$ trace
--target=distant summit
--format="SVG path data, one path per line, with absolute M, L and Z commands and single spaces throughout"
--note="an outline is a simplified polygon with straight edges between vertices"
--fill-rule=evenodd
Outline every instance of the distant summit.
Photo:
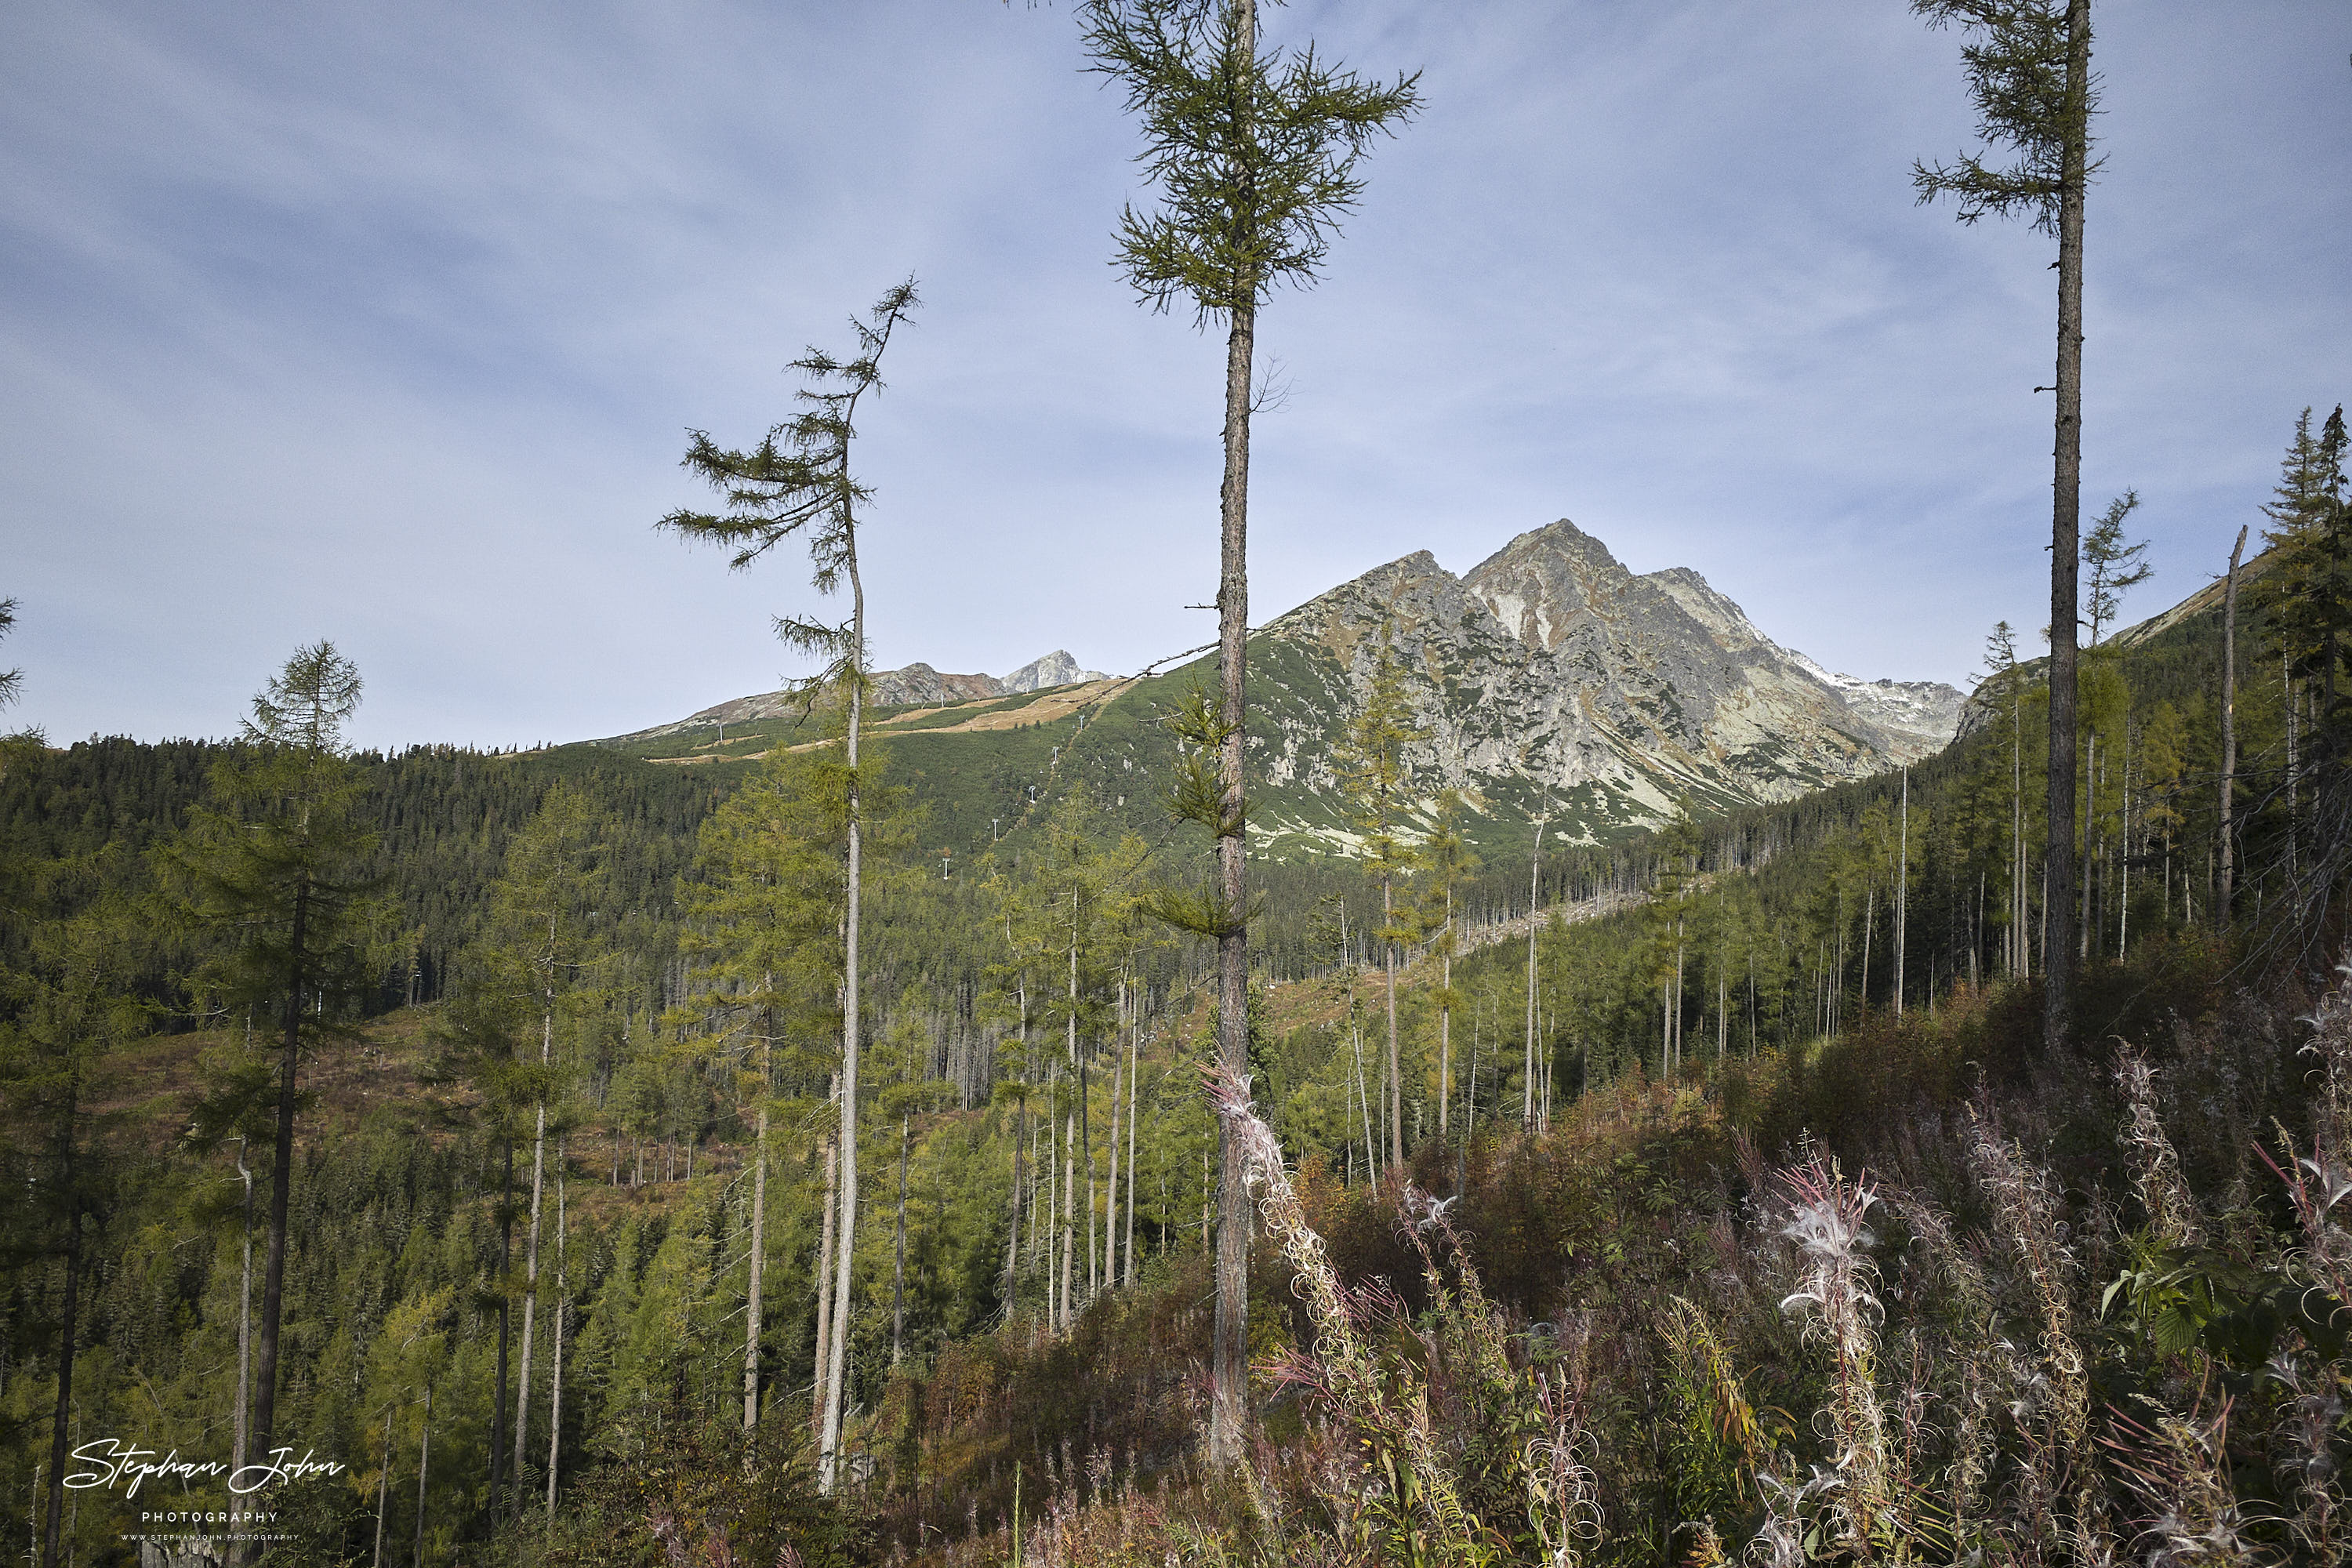
M 1942 682 L 1867 679 L 1833 672 L 1764 633 L 1739 605 L 1687 566 L 1634 574 L 1600 541 L 1564 519 L 1522 534 L 1459 576 L 1422 550 L 1366 573 L 1272 620 L 1249 637 L 1252 711 L 1246 742 L 1255 856 L 1311 858 L 1348 848 L 1356 833 L 1340 783 L 1342 738 L 1369 699 L 1384 642 L 1392 642 L 1415 738 L 1405 750 L 1415 811 L 1451 787 L 1472 816 L 1496 826 L 1548 823 L 1549 842 L 1601 841 L 1664 821 L 1685 804 L 1703 814 L 1785 799 L 1916 762 L 1948 744 L 1958 721 L 1964 694 Z M 1215 661 L 1206 655 L 1162 674 L 1113 682 L 1059 648 L 1004 676 L 945 674 L 922 662 L 872 677 L 877 723 L 942 780 L 955 775 L 954 751 L 977 731 L 1038 731 L 1019 788 L 965 820 L 986 825 L 998 807 L 1026 808 L 1030 791 L 1085 781 L 1116 810 L 1159 811 L 1143 782 L 1165 775 L 1174 744 L 1154 717 Z M 796 699 L 772 693 L 733 700 L 617 744 L 691 733 L 697 755 L 719 756 L 715 727 L 792 715 Z
M 1025 693 L 1065 685 L 1085 683 L 1111 679 L 1103 672 L 1080 668 L 1072 655 L 1066 650 L 1057 649 L 1012 672 L 999 683 L 1003 693 Z
M 869 677 L 872 702 L 882 707 L 943 705 L 1041 691 L 1063 686 L 1111 679 L 1103 672 L 1081 668 L 1068 650 L 1057 649 L 1019 668 L 1002 679 L 986 674 L 943 673 L 920 661 L 896 669 L 876 672 Z M 798 710 L 803 697 L 791 689 L 737 698 L 697 711 L 683 720 L 611 738 L 622 742 L 651 740 L 691 731 L 784 717 Z

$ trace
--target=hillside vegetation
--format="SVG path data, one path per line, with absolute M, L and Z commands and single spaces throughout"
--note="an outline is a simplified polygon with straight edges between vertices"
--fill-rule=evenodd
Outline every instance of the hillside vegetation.
M 2240 637 L 2239 922 L 2214 923 L 2216 623 L 2207 612 L 2095 655 L 2084 680 L 2088 883 L 2080 1038 L 2057 1057 L 2036 1045 L 2035 889 L 2014 919 L 2011 867 L 2038 861 L 2032 671 L 1986 688 L 1987 722 L 1916 768 L 1598 846 L 1497 846 L 1407 875 L 1387 926 L 1361 866 L 1267 864 L 1251 1047 L 1255 1117 L 1227 1086 L 1227 1123 L 1264 1150 L 1251 1349 L 1263 1443 L 1245 1475 L 1201 1470 L 1213 1149 L 1202 953 L 1148 916 L 1148 898 L 1198 854 L 1158 804 L 1175 745 L 1139 703 L 938 740 L 1005 750 L 1005 777 L 960 800 L 922 749 L 941 713 L 888 716 L 872 840 L 871 1037 L 847 1373 L 852 1486 L 820 1497 L 809 1455 L 838 1024 L 825 720 L 728 740 L 767 755 L 686 767 L 592 749 L 351 758 L 350 964 L 304 1027 L 285 1267 L 278 1440 L 343 1468 L 285 1490 L 276 1562 L 348 1562 L 384 1535 L 430 1561 L 847 1562 L 1666 1561 L 1766 1550 L 1773 1559 L 2146 1551 L 2148 1530 L 2334 1561 L 2341 1350 L 2333 1187 L 2352 1030 L 2325 980 L 2337 905 L 2306 897 L 2339 784 L 2261 632 Z M 26 1518 L 46 1483 L 65 1324 L 76 1344 L 68 1436 L 218 1458 L 239 1411 L 239 1300 L 258 1304 L 261 1221 L 238 1170 L 266 1171 L 277 1016 L 233 1000 L 237 931 L 207 918 L 197 874 L 250 746 L 106 742 L 11 759 L 5 777 L 11 1177 L 38 1197 L 6 1256 L 5 1505 Z M 163 1481 L 73 1492 L 77 1550 L 112 1561 Z M 937 824 L 1037 763 L 1040 799 L 941 864 Z M 1400 940 L 1393 1078 L 1381 932 Z M 217 1479 L 194 1479 L 173 1506 L 226 1504 Z M 1360 792 L 1331 807 L 1360 837 Z

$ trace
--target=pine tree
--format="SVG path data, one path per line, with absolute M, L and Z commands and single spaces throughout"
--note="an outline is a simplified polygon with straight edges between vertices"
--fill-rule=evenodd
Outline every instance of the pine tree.
M 22 669 L 11 669 L 0 672 L 0 708 L 11 705 L 19 699 L 21 693 Z M 13 630 L 16 616 L 17 601 L 12 598 L 0 601 L 0 637 L 5 637 Z
M 2315 963 L 2330 957 L 2322 950 L 2327 917 L 2352 867 L 2352 779 L 2345 769 L 2352 746 L 2347 722 L 2352 699 L 2338 684 L 2346 658 L 2352 654 L 2352 507 L 2346 495 L 2347 428 L 2339 405 L 2314 437 L 2307 407 L 2299 418 L 2273 501 L 2264 509 L 2273 526 L 2265 531 L 2277 563 L 2263 587 L 2273 651 L 2283 666 L 2287 708 L 2287 823 L 2276 860 L 2284 882 L 2265 912 L 2273 937 L 2294 941 Z M 2303 702 L 2315 697 L 2315 713 L 2305 735 L 2298 738 L 2296 715 Z
M 2237 631 L 2241 565 L 2248 530 L 2242 525 L 2234 543 L 2226 575 L 2223 622 L 2222 679 L 2217 833 L 2219 837 L 2219 880 L 2213 913 L 2217 923 L 2225 926 L 2230 919 L 2233 898 L 2235 834 L 2233 796 L 2237 761 L 2236 710 Z
M 37 729 L 27 730 L 0 734 L 0 779 L 5 779 L 18 757 L 35 754 L 43 742 L 43 736 Z M 4 710 L 19 700 L 22 695 L 22 670 L 13 668 L 0 672 L 0 710 Z M 16 617 L 17 602 L 13 599 L 0 600 L 0 638 L 5 638 L 13 630 Z
M 2339 728 L 2337 675 L 2352 645 L 2352 509 L 2346 502 L 2347 430 L 2341 406 L 2336 407 L 2314 437 L 2309 407 L 2303 411 L 2283 463 L 2281 479 L 2264 511 L 2272 522 L 2264 537 L 2278 557 L 2264 586 L 2272 629 L 2297 679 L 2320 685 L 2325 734 Z
M 2126 542 L 2124 531 L 2125 521 L 2140 503 L 2136 489 L 2113 500 L 2083 540 L 2083 559 L 2091 574 L 2084 598 L 2092 647 L 2099 646 L 2105 627 L 2117 619 L 2121 595 L 2150 579 L 2155 569 L 2143 559 L 2148 542 Z
M 2031 214 L 2037 230 L 2058 241 L 2058 316 L 2055 385 L 2056 401 L 2053 468 L 2045 912 L 2050 959 L 2043 996 L 2043 1045 L 2053 1054 L 2064 1047 L 2072 1032 L 2075 882 L 2077 580 L 2080 511 L 2083 266 L 2085 197 L 2097 164 L 2091 156 L 2091 123 L 2098 106 L 2091 68 L 2091 0 L 1911 0 L 1911 9 L 1933 26 L 1958 26 L 1970 37 L 1963 54 L 1979 137 L 2017 155 L 2009 167 L 1990 167 L 1980 153 L 1965 154 L 1953 164 L 1914 163 L 1915 187 L 1923 205 L 1942 195 L 1956 197 L 1959 221 L 1971 225 L 1987 215 Z
M 0 1099 L 11 1130 L 46 1145 L 38 1176 L 11 1201 L 21 1227 L 11 1239 L 42 1255 L 57 1258 L 62 1267 L 62 1287 L 56 1300 L 55 1394 L 38 1542 L 41 1568 L 55 1568 L 63 1561 L 61 1537 L 79 1337 L 85 1331 L 82 1300 L 90 1263 L 88 1228 L 103 1205 L 101 1191 L 110 1162 L 102 1145 L 90 1089 L 103 1058 L 151 1032 L 151 1010 L 139 997 L 145 914 L 127 897 L 109 891 L 75 914 L 35 924 L 24 969 L 0 993 L 13 1017 L 0 1028 Z
M 343 728 L 360 700 L 359 671 L 331 643 L 299 648 L 255 699 L 238 746 L 215 765 L 210 804 L 192 814 L 189 830 L 170 858 L 184 887 L 184 910 L 225 947 L 200 972 L 200 985 L 226 1013 L 278 1009 L 280 1024 L 268 1242 L 256 1364 L 251 1452 L 258 1461 L 272 1453 L 300 1060 L 306 1051 L 348 1034 L 347 1011 L 378 984 L 375 942 L 385 917 L 365 869 L 377 840 L 355 811 L 362 782 L 349 760 Z
M 1141 297 L 1160 310 L 1180 299 L 1192 306 L 1198 324 L 1227 327 L 1219 590 L 1219 679 L 1213 722 L 1197 732 L 1215 749 L 1219 789 L 1211 820 L 1218 853 L 1213 907 L 1192 910 L 1194 928 L 1218 943 L 1218 1061 L 1239 1079 L 1248 1072 L 1244 764 L 1247 506 L 1255 316 L 1276 283 L 1307 284 L 1318 275 L 1338 225 L 1362 188 L 1355 166 L 1373 138 L 1409 119 L 1420 101 L 1415 76 L 1382 87 L 1324 64 L 1310 47 L 1292 53 L 1260 48 L 1257 0 L 1087 0 L 1079 12 L 1087 46 L 1098 69 L 1118 84 L 1145 127 L 1146 147 L 1139 159 L 1165 196 L 1162 208 L 1148 216 L 1128 207 L 1120 226 L 1120 264 Z M 1242 1460 L 1247 1379 L 1246 1277 L 1250 1213 L 1242 1159 L 1221 1129 L 1217 1283 L 1208 1458 L 1222 1471 Z
M 857 404 L 866 394 L 882 390 L 879 364 L 894 332 L 919 304 L 912 278 L 885 292 L 863 320 L 852 320 L 859 352 L 845 363 L 815 347 L 791 365 L 811 383 L 798 396 L 808 408 L 787 423 L 774 426 L 751 452 L 722 449 L 695 430 L 683 466 L 723 494 L 730 510 L 722 515 L 677 510 L 657 525 L 689 540 L 721 543 L 736 550 L 730 566 L 740 571 L 785 540 L 800 535 L 811 552 L 814 587 L 829 596 L 846 580 L 853 604 L 848 620 L 836 624 L 793 616 L 778 616 L 775 629 L 787 645 L 826 660 L 814 684 L 838 684 L 845 693 L 845 757 L 848 772 L 839 1199 L 842 1241 L 836 1264 L 825 1384 L 817 1397 L 822 1415 L 820 1482 L 827 1496 L 833 1491 L 841 1435 L 855 1225 L 858 1205 L 857 1127 L 861 1034 L 862 795 L 868 782 L 861 770 L 862 710 L 868 671 L 865 599 L 856 546 L 861 511 L 873 491 L 856 479 L 849 463 Z

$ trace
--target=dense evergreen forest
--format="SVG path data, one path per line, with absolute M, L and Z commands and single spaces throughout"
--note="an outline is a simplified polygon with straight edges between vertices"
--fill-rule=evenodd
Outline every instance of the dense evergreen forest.
M 923 851 L 921 776 L 884 756 L 869 800 L 869 1043 L 845 1382 L 853 1485 L 820 1497 L 808 1454 L 835 1247 L 843 769 L 823 744 L 718 771 L 659 767 L 599 752 L 353 753 L 283 717 L 306 690 L 299 658 L 264 691 L 244 741 L 12 746 L 0 795 L 7 850 L 11 1176 L 31 1198 L 7 1258 L 5 1408 L 11 1515 L 32 1522 L 60 1494 L 75 1549 L 109 1561 L 137 1521 L 126 1488 L 50 1486 L 59 1410 L 75 1478 L 103 1472 L 111 1440 L 190 1459 L 260 1452 L 254 1373 L 280 1045 L 298 1054 L 272 1442 L 341 1468 L 280 1492 L 283 1562 L 393 1555 L 650 1561 L 663 1531 L 793 1544 L 810 1562 L 918 1549 L 937 1531 L 998 1561 L 1017 1514 L 1069 1534 L 1095 1505 L 1203 1493 L 1186 1437 L 1214 1185 L 1203 942 L 1172 934 L 1150 906 L 1183 834 L 1148 843 L 1076 784 L 1044 795 L 979 864 L 942 869 Z M 1600 1204 L 1697 1224 L 1720 1136 L 1887 1137 L 1883 1075 L 1977 1068 L 1997 1085 L 2066 1075 L 2000 1042 L 2042 963 L 2037 776 L 2043 692 L 2024 666 L 1992 671 L 1964 737 L 1925 765 L 1787 804 L 1481 867 L 1457 835 L 1398 836 L 1380 814 L 1402 739 L 1376 700 L 1349 735 L 1360 863 L 1270 867 L 1252 1019 L 1253 1087 L 1301 1205 L 1347 1279 L 1389 1279 L 1430 1334 L 1484 1332 L 1441 1258 L 1426 1284 L 1379 1215 L 1410 1183 L 1450 1197 L 1495 1313 L 1559 1329 L 1563 1280 L 1624 1268 L 1627 1239 L 1589 1237 Z M 2335 725 L 2325 687 L 2295 668 L 2291 575 L 2269 571 L 2237 637 L 2236 943 L 2218 938 L 2219 612 L 2092 651 L 2083 679 L 2084 1041 L 2208 1026 L 2178 1009 L 2252 974 L 2298 974 L 2336 930 L 2300 894 L 2334 857 Z M 259 932 L 262 880 L 301 863 L 331 936 L 309 960 Z M 1303 1264 L 1265 1258 L 1262 1351 L 1320 1342 L 1283 1285 Z M 138 1504 L 226 1505 L 218 1478 L 153 1478 Z M 1528 1164 L 1615 1193 L 1527 1210 Z M 315 838 L 257 861 L 250 840 L 300 800 Z M 1649 1477 L 1650 1552 L 1679 1530 L 1671 1464 Z M 283 973 L 304 976 L 302 1017 L 286 1015 Z M 1762 1496 L 1732 1487 L 1717 1524 Z

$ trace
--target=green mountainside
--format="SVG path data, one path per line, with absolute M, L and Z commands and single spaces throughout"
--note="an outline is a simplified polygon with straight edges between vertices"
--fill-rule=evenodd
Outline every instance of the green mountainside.
M 1444 786 L 1460 791 L 1472 815 L 1466 831 L 1482 850 L 1499 855 L 1527 842 L 1538 817 L 1559 843 L 1610 844 L 1664 821 L 1682 801 L 1705 813 L 1785 798 L 1927 756 L 1950 737 L 1961 694 L 1932 683 L 1864 682 L 1832 675 L 1768 639 L 1695 572 L 1632 575 L 1595 540 L 1564 521 L 1524 535 L 1459 579 L 1423 552 L 1375 570 L 1275 619 L 1249 639 L 1252 854 L 1278 862 L 1345 855 L 1353 837 L 1333 764 L 1338 745 L 1366 701 L 1381 647 L 1394 644 L 1418 735 L 1407 760 L 1423 806 Z M 1166 672 L 1019 695 L 877 708 L 873 720 L 928 806 L 932 847 L 967 857 L 1079 781 L 1128 825 L 1156 836 L 1172 750 L 1157 719 L 1211 668 L 1205 657 Z M 785 714 L 719 723 L 667 725 L 596 744 L 673 765 L 721 767 L 817 738 L 812 723 Z M 762 698 L 724 706 L 740 711 L 788 706 Z
M 1578 631 L 1535 644 L 1412 557 L 1276 621 L 1252 645 L 1267 837 L 1251 1031 L 1255 1101 L 1293 1183 L 1254 1278 L 1260 1364 L 1331 1345 L 1293 1286 L 1326 1258 L 1339 1282 L 1391 1292 L 1443 1370 L 1507 1345 L 1497 1379 L 1436 1389 L 1431 1459 L 1492 1516 L 1518 1472 L 1481 1435 L 1566 1415 L 1528 1379 L 1582 1379 L 1562 1441 L 1588 1458 L 1596 1564 L 1684 1562 L 1696 1521 L 1744 1541 L 1769 1528 L 1767 1479 L 1836 1463 L 1819 1347 L 1772 1306 L 1802 1284 L 1783 1242 L 1803 1202 L 1879 1194 L 1869 1266 L 1888 1279 L 1881 1396 L 1953 1431 L 1975 1388 L 2001 1416 L 1995 1496 L 2022 1497 L 2051 1445 L 2046 1300 L 1997 1262 L 2016 1248 L 1972 1114 L 2000 1129 L 2070 1245 L 2065 1342 L 2117 1399 L 2168 1398 L 2194 1354 L 2270 1432 L 2289 1398 L 2261 1366 L 2316 1377 L 2329 1309 L 2252 1140 L 2324 1131 L 2297 1063 L 2314 996 L 2293 969 L 2248 984 L 2312 839 L 2312 797 L 2288 771 L 2289 704 L 2256 595 L 2240 633 L 2240 932 L 2212 928 L 2218 613 L 2194 602 L 2110 639 L 2083 673 L 2086 831 L 2082 1037 L 2055 1057 L 2037 1044 L 2033 889 L 2011 920 L 2013 827 L 2037 857 L 2042 699 L 2030 665 L 1986 685 L 1965 734 L 1907 769 L 1841 778 L 1842 759 L 1898 751 L 1845 714 L 1760 773 L 1729 737 L 1769 700 L 1821 701 L 1771 654 L 1672 703 L 1675 638 L 1593 629 L 1651 654 L 1644 682 L 1600 680 L 1552 710 L 1538 675 Z M 712 966 L 697 845 L 736 792 L 823 745 L 814 716 L 519 754 L 430 748 L 351 760 L 390 913 L 367 949 L 379 981 L 305 1053 L 287 1272 L 281 1434 L 349 1468 L 278 1503 L 308 1563 L 368 1558 L 378 1512 L 428 1561 L 593 1565 L 800 1559 L 814 1565 L 1163 1562 L 1269 1525 L 1193 1465 L 1215 1126 L 1201 1091 L 1206 956 L 1123 902 L 1199 854 L 1160 808 L 1176 672 L 878 712 L 887 786 L 870 863 L 865 1205 L 852 1242 L 851 1491 L 818 1499 L 807 1464 L 835 997 L 755 1026 Z M 24 1519 L 49 1451 L 66 1231 L 50 1193 L 70 1191 L 82 1220 L 75 1407 L 85 1427 L 205 1458 L 223 1452 L 234 1399 L 243 1159 L 267 1160 L 218 1131 L 257 1047 L 193 981 L 222 939 L 174 917 L 171 859 L 240 747 L 111 741 L 12 758 L 0 780 L 0 1058 L 9 1179 L 41 1205 L 0 1264 L 0 1506 Z M 1389 635 L 1412 679 L 1418 766 L 1478 788 L 1485 867 L 1454 885 L 1454 951 L 1408 945 L 1395 997 L 1400 1127 L 1383 1117 L 1388 997 L 1328 761 Z M 589 958 L 544 1026 L 510 921 L 529 843 L 560 805 L 594 824 L 593 876 L 572 911 Z M 59 934 L 100 919 L 133 1008 L 82 1043 L 67 1187 L 52 1187 L 58 1079 L 33 1069 L 74 973 Z M 1342 1513 L 1375 1492 L 1313 1493 L 1311 1458 L 1351 1420 L 1271 1383 L 1256 1390 L 1271 1458 L 1255 1496 Z M 523 1302 L 566 1336 L 561 1411 L 540 1349 L 521 1504 L 489 1495 L 488 1454 L 509 1436 Z M 769 1115 L 757 1436 L 740 1436 L 754 1149 Z M 546 1184 L 565 1217 L 534 1287 L 520 1271 L 537 1083 L 552 1088 Z M 74 1515 L 81 1556 L 119 1562 L 137 1509 L 93 1489 Z M 1499 752 L 1497 709 L 1549 729 L 1544 751 Z M 1404 1180 L 1447 1198 L 1446 1232 L 1401 1211 Z M 1654 830 L 1622 818 L 1673 789 L 1696 809 Z M 1544 797 L 1520 769 L 1572 766 L 1591 793 Z M 1066 910 L 1091 899 L 1128 912 L 1078 942 Z M 1672 748 L 1616 770 L 1635 715 Z M 1527 824 L 1544 808 L 1576 825 L 1528 858 Z M 2156 1088 L 2131 1089 L 2117 1038 L 2148 1047 Z M 2294 1500 L 2242 1464 L 2243 1496 L 2275 1512 Z M 781 1042 L 761 1093 L 747 1047 L 768 1027 Z M 2148 1116 L 2169 1131 L 2175 1168 L 2146 1163 Z M 2169 1213 L 2217 1240 L 2200 1252 L 2157 1228 Z M 1933 1534 L 1942 1504 L 1921 1494 L 1900 1528 Z M 2150 1207 L 2147 1169 L 2180 1178 L 2174 1208 Z M 1723 1408 L 1755 1416 L 1753 1452 L 1724 1436 Z M 1368 1339 L 1393 1388 L 1423 1373 Z

